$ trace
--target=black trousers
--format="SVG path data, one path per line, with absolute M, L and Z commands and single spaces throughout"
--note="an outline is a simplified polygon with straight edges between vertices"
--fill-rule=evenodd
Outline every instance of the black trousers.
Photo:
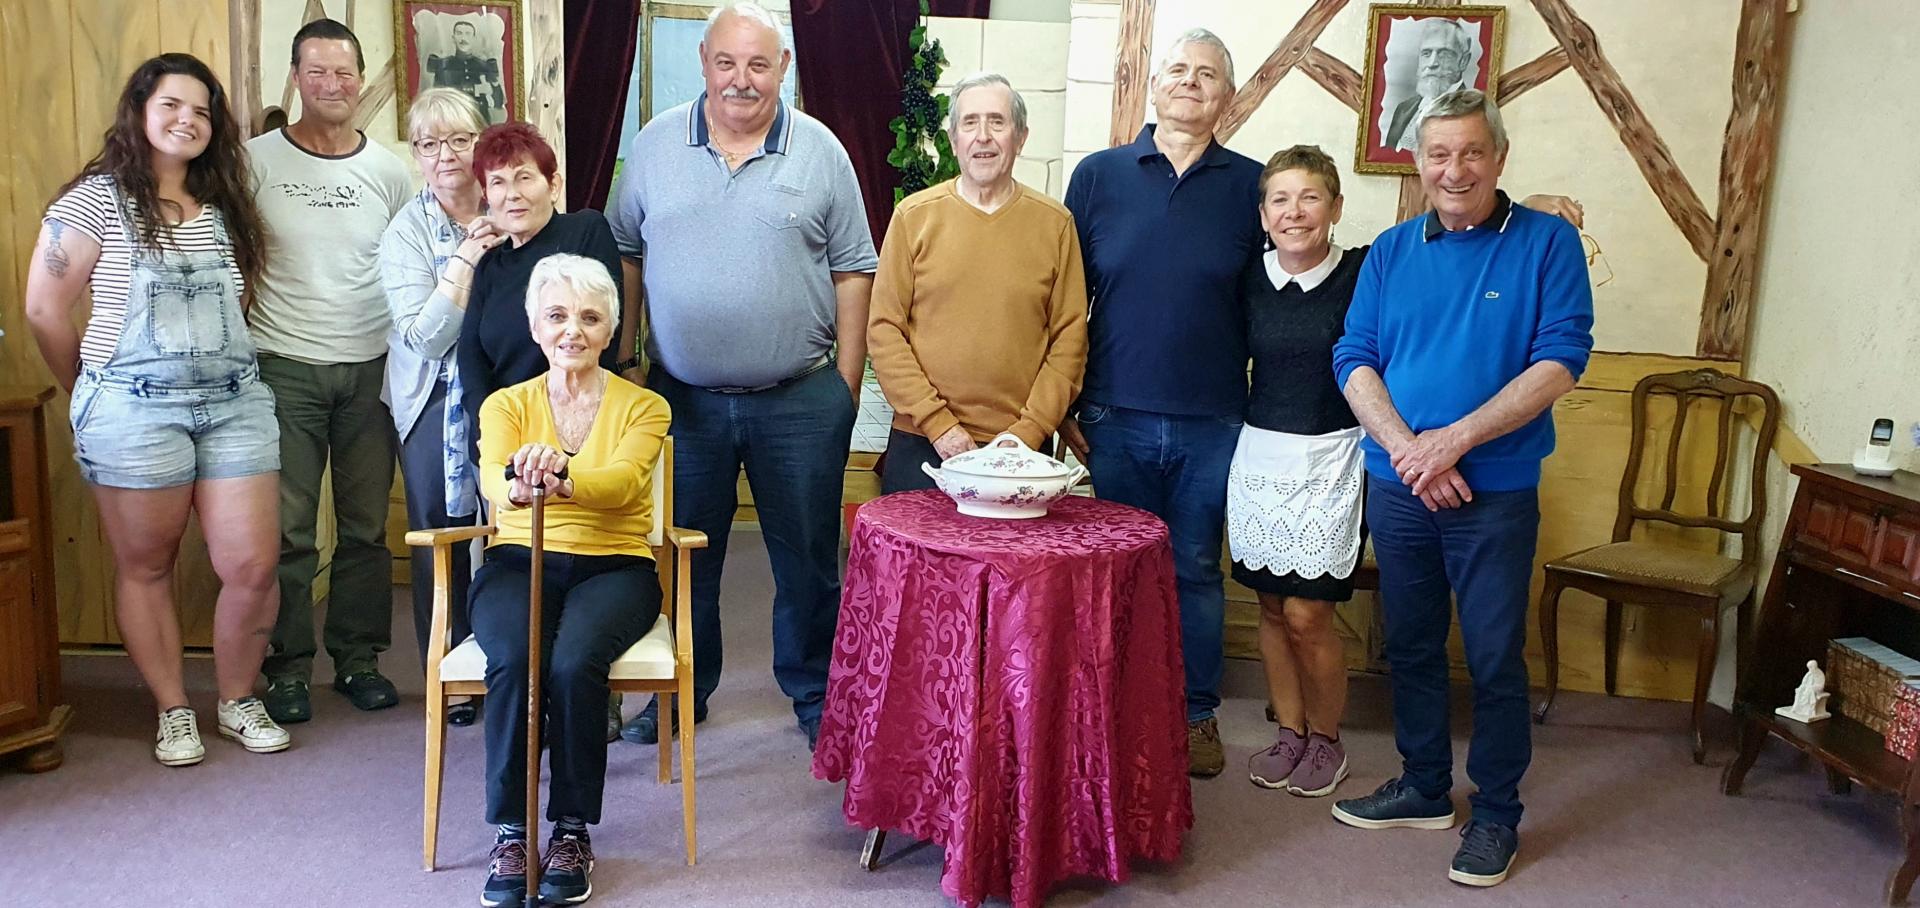
M 427 406 L 401 445 L 400 466 L 404 479 L 409 529 L 424 529 L 474 525 L 478 515 L 452 518 L 445 513 L 444 416 L 446 382 L 437 381 Z M 409 565 L 414 623 L 423 672 L 430 635 L 433 588 L 433 550 L 428 547 L 413 547 Z M 460 543 L 451 547 L 449 628 L 453 647 L 458 645 L 471 634 L 468 617 L 468 591 L 471 572 L 469 543 Z
M 551 776 L 546 814 L 550 821 L 572 816 L 593 824 L 600 820 L 607 759 L 606 718 L 609 695 L 607 683 L 611 663 L 651 629 L 660 613 L 662 599 L 655 565 L 649 557 L 622 555 L 582 556 L 548 551 L 543 558 L 543 622 L 545 730 Z M 472 584 L 471 619 L 474 633 L 487 658 L 484 714 L 488 823 L 526 823 L 525 804 L 530 550 L 524 546 L 502 545 L 489 548 Z

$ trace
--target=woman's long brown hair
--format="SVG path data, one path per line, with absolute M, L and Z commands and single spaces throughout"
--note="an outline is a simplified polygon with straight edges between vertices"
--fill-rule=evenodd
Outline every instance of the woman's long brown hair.
M 165 75 L 184 75 L 202 82 L 209 91 L 212 132 L 206 150 L 188 163 L 186 190 L 200 205 L 216 207 L 223 213 L 237 264 L 248 285 L 253 287 L 265 264 L 265 227 L 254 201 L 245 148 L 225 90 L 211 70 L 194 55 L 169 52 L 144 61 L 130 76 L 118 101 L 114 122 L 104 135 L 102 150 L 77 175 L 54 195 L 56 199 L 92 175 L 111 176 L 121 194 L 129 199 L 138 217 L 141 244 L 152 250 L 160 248 L 169 223 L 184 214 L 175 203 L 160 200 L 151 160 L 152 148 L 145 134 L 145 105 Z

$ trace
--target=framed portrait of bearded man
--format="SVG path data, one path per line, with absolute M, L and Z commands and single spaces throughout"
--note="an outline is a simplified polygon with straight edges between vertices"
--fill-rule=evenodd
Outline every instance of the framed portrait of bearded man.
M 1502 57 L 1506 9 L 1492 6 L 1429 6 L 1376 4 L 1369 7 L 1367 54 L 1355 166 L 1356 172 L 1406 174 L 1415 173 L 1416 124 L 1434 101 L 1449 92 L 1470 87 L 1494 95 Z
M 430 88 L 451 88 L 474 99 L 487 125 L 525 118 L 520 75 L 524 51 L 520 0 L 471 0 L 467 2 L 435 2 L 431 0 L 395 0 L 395 34 L 401 68 L 397 77 L 396 105 L 400 135 L 407 134 L 407 118 L 412 98 Z

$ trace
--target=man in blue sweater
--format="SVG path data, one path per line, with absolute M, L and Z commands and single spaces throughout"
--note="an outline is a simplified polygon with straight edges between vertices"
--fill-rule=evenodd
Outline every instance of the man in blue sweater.
M 1574 386 L 1592 350 L 1592 298 L 1577 230 L 1563 220 L 1514 205 L 1497 186 L 1509 146 L 1497 107 L 1479 91 L 1461 90 L 1437 98 L 1418 125 L 1416 161 L 1432 212 L 1384 232 L 1367 257 L 1334 358 L 1336 379 L 1368 434 L 1363 446 L 1369 478 L 1365 505 L 1379 567 L 1398 747 L 1404 772 L 1368 796 L 1340 801 L 1332 810 L 1336 820 L 1358 828 L 1451 828 L 1454 823 L 1448 696 L 1449 596 L 1455 595 L 1474 692 L 1474 724 L 1466 771 L 1478 790 L 1448 877 L 1466 885 L 1493 886 L 1504 880 L 1517 849 L 1518 785 L 1532 757 L 1523 643 L 1538 522 L 1540 463 L 1554 448 L 1551 405 Z

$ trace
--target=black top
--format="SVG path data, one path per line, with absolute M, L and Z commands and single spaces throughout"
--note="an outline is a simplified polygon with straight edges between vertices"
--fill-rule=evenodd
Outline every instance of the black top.
M 600 211 L 586 210 L 558 214 L 525 244 L 515 249 L 508 240 L 483 256 L 473 274 L 468 305 L 456 350 L 466 417 L 471 428 L 470 437 L 477 446 L 479 411 L 487 396 L 496 390 L 536 378 L 550 369 L 544 354 L 532 337 L 525 302 L 532 270 L 541 259 L 557 253 L 574 253 L 598 260 L 609 269 L 615 289 L 614 314 L 617 318 L 623 301 L 620 259 L 610 227 Z M 600 359 L 601 366 L 611 370 L 620 359 L 617 330 Z
M 1333 375 L 1333 347 L 1343 334 L 1345 319 L 1368 247 L 1346 249 L 1332 272 L 1311 291 L 1303 291 L 1297 281 L 1275 290 L 1262 257 L 1256 257 L 1240 276 L 1240 295 L 1247 319 L 1247 334 L 1252 363 L 1252 387 L 1245 423 L 1262 429 L 1301 435 L 1321 435 L 1359 425 Z

